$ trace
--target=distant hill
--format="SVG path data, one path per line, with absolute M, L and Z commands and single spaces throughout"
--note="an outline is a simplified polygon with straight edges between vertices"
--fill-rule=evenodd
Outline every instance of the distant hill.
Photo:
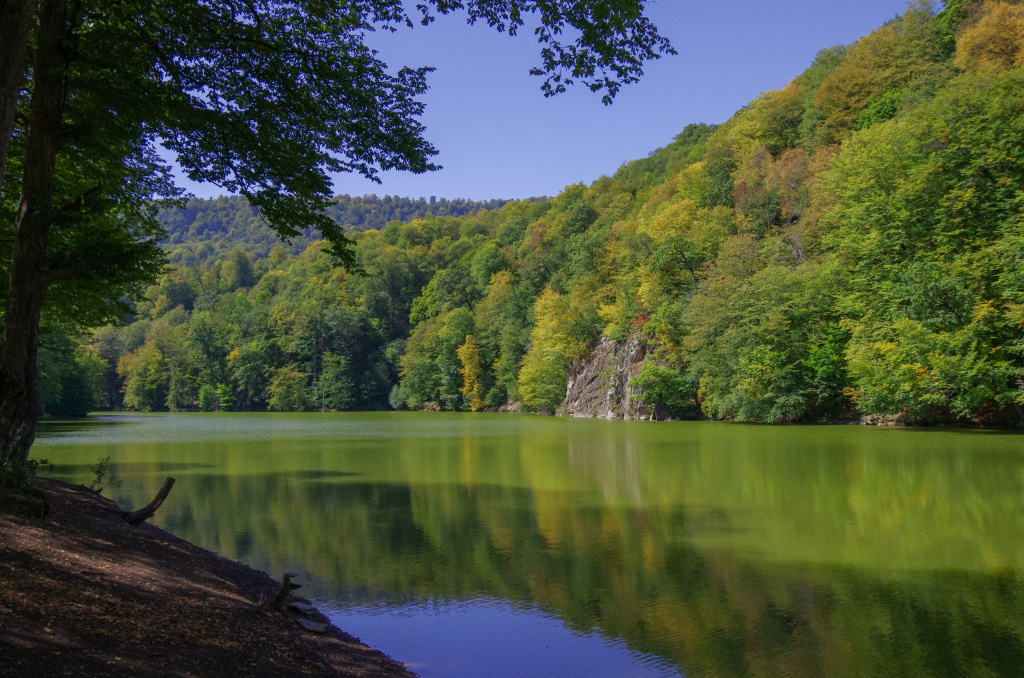
M 191 199 L 184 208 L 165 210 L 157 217 L 167 231 L 166 245 L 172 264 L 193 265 L 217 259 L 235 247 L 240 246 L 255 257 L 266 256 L 274 246 L 282 242 L 261 219 L 256 209 L 242 196 L 222 196 L 215 199 Z M 471 215 L 483 210 L 497 210 L 508 201 L 500 199 L 472 201 L 459 198 L 450 200 L 444 198 L 416 199 L 386 195 L 381 198 L 373 194 L 353 197 L 346 194 L 334 198 L 327 213 L 348 233 L 374 229 L 379 230 L 394 221 L 405 223 L 417 219 L 450 216 L 457 217 Z M 302 237 L 293 239 L 286 249 L 289 254 L 298 254 L 311 242 L 319 239 L 319 234 L 309 228 Z

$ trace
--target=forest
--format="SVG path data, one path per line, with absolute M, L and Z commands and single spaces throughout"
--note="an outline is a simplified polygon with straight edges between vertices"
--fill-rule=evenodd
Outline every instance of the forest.
M 40 332 L 40 411 L 53 415 L 82 414 L 94 408 L 180 411 L 417 409 L 560 411 L 569 375 L 585 363 L 598 339 L 641 342 L 647 349 L 642 371 L 628 384 L 642 402 L 676 417 L 761 422 L 864 420 L 1022 426 L 1024 414 L 1024 4 L 989 2 L 919 3 L 851 45 L 826 48 L 787 87 L 763 93 L 721 125 L 689 124 L 671 143 L 588 185 L 571 185 L 553 199 L 482 203 L 409 201 L 376 211 L 356 197 L 337 201 L 359 270 L 339 268 L 326 244 L 305 235 L 290 244 L 273 242 L 241 199 L 193 200 L 181 211 L 162 214 L 169 264 L 121 325 L 99 327 L 81 335 L 51 317 Z
M 189 199 L 183 208 L 160 210 L 156 218 L 167 233 L 163 243 L 169 264 L 181 266 L 194 266 L 213 262 L 240 245 L 253 258 L 265 257 L 281 239 L 273 229 L 262 220 L 260 212 L 241 196 L 221 196 L 213 200 Z M 372 229 L 380 230 L 392 221 L 404 222 L 432 217 L 472 215 L 481 210 L 499 209 L 506 200 L 473 201 L 461 199 L 450 200 L 436 197 L 413 199 L 387 195 L 381 198 L 373 194 L 355 197 L 345 194 L 332 197 L 325 212 L 339 228 L 348 233 Z M 310 242 L 320 239 L 320 233 L 310 225 L 288 242 L 284 251 L 293 255 L 300 253 Z

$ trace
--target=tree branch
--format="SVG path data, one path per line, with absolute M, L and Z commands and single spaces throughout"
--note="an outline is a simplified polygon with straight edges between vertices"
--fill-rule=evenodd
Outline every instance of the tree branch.
M 70 214 L 81 210 L 84 204 L 93 200 L 102 194 L 102 185 L 96 185 L 86 191 L 75 199 L 63 206 L 60 210 L 62 214 Z
M 122 519 L 134 526 L 137 526 L 144 522 L 154 515 L 156 511 L 163 503 L 170 491 L 175 481 L 173 477 L 168 477 L 159 491 L 152 501 L 144 508 L 131 512 L 122 512 Z

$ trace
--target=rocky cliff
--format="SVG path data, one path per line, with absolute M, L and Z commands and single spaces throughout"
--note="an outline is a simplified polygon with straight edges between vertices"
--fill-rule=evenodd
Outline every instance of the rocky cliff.
M 567 380 L 567 394 L 559 411 L 574 417 L 640 419 L 663 418 L 638 399 L 639 393 L 628 386 L 629 381 L 638 375 L 642 367 L 646 353 L 646 347 L 635 334 L 620 343 L 602 336 L 586 360 L 572 368 Z

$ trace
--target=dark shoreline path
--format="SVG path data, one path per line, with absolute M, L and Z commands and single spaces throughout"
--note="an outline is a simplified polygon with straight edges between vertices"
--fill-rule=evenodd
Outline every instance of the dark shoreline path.
M 255 612 L 257 601 L 273 596 L 280 585 L 268 575 L 200 548 L 149 524 L 133 527 L 121 520 L 113 502 L 84 488 L 48 479 L 38 479 L 36 485 L 46 496 L 52 510 L 45 520 L 0 514 L 0 673 L 4 678 L 58 676 L 346 676 L 373 678 L 412 678 L 407 668 L 330 625 L 323 636 L 302 630 L 294 613 Z

